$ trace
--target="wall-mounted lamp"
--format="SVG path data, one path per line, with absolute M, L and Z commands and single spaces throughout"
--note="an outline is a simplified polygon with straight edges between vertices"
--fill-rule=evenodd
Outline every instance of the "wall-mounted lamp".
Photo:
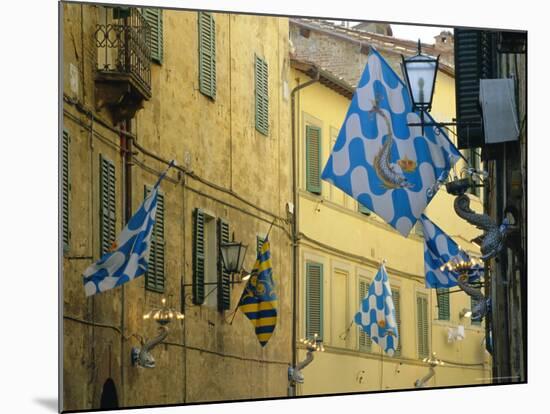
M 132 365 L 148 368 L 155 368 L 155 361 L 150 352 L 156 346 L 164 341 L 168 334 L 168 329 L 166 325 L 170 323 L 173 320 L 184 320 L 184 315 L 173 308 L 167 306 L 165 297 L 161 299 L 162 306 L 158 308 L 155 308 L 143 315 L 143 319 L 146 320 L 152 319 L 159 324 L 159 335 L 145 342 L 142 338 L 141 341 L 142 349 L 133 347 L 131 351 Z
M 459 315 L 460 319 L 466 318 L 470 318 L 472 315 L 472 311 L 470 309 L 464 308 L 459 312 Z
M 239 283 L 249 278 L 251 276 L 246 272 L 242 273 L 242 268 L 247 249 L 248 246 L 240 242 L 231 241 L 233 242 L 221 243 L 220 248 L 222 260 L 222 264 L 226 272 L 231 274 L 231 283 Z M 235 280 L 235 275 L 239 275 L 239 279 Z
M 301 339 L 300 342 L 306 346 L 307 351 L 306 358 L 302 361 L 298 363 L 295 367 L 288 367 L 288 377 L 291 384 L 293 386 L 298 383 L 301 384 L 304 382 L 304 377 L 301 371 L 303 369 L 313 361 L 313 352 L 319 351 L 320 352 L 324 352 L 324 347 L 322 341 L 318 336 L 318 334 L 314 334 L 314 339 Z
M 426 362 L 429 366 L 429 373 L 421 379 L 417 379 L 414 384 L 415 388 L 423 388 L 428 381 L 435 375 L 435 367 L 439 366 L 439 365 L 443 366 L 444 362 L 436 358 L 436 354 L 434 351 L 429 358 L 427 357 L 422 360 L 425 364 Z

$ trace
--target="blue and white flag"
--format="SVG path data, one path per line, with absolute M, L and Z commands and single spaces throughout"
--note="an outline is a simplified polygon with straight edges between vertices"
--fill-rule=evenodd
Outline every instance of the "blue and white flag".
M 420 116 L 413 111 L 407 87 L 378 52 L 371 48 L 367 63 L 330 156 L 322 174 L 323 179 L 330 182 L 357 200 L 361 204 L 377 214 L 406 237 L 436 192 L 451 168 L 461 155 L 442 130 L 426 125 L 422 136 L 420 127 L 408 127 L 409 123 L 420 123 Z M 428 123 L 433 125 L 434 121 L 428 114 L 424 114 Z
M 458 274 L 447 269 L 444 265 L 451 261 L 458 262 L 466 262 L 470 261 L 470 256 L 460 248 L 456 242 L 454 241 L 422 213 L 420 219 L 424 229 L 424 237 L 425 241 L 424 248 L 425 276 L 425 285 L 429 288 L 447 288 L 457 286 L 457 280 Z M 476 264 L 469 273 L 469 282 L 479 279 L 483 273 L 483 268 Z
M 174 165 L 173 161 L 160 177 L 137 211 L 130 219 L 126 226 L 119 235 L 112 251 L 106 253 L 96 262 L 87 268 L 83 274 L 84 287 L 86 296 L 93 295 L 119 286 L 144 274 L 147 270 L 151 244 L 152 233 L 156 215 L 158 192 L 160 183 L 165 176 L 169 168 Z
M 361 309 L 355 316 L 354 320 L 356 324 L 360 325 L 364 332 L 386 352 L 389 356 L 393 356 L 398 346 L 399 336 L 396 320 L 395 308 L 393 302 L 391 289 L 384 264 L 382 264 L 373 282 L 370 284 L 367 296 L 361 301 Z

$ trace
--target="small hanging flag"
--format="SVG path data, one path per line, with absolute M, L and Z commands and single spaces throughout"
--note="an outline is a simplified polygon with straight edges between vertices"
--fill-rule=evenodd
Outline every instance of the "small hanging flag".
M 372 340 L 378 344 L 389 356 L 393 356 L 398 346 L 399 336 L 396 320 L 395 309 L 388 277 L 384 264 L 382 264 L 374 280 L 369 287 L 367 296 L 362 301 L 360 310 L 355 316 L 354 320 Z
M 425 281 L 426 288 L 447 288 L 457 286 L 457 280 L 458 274 L 448 269 L 445 265 L 450 261 L 461 262 L 470 262 L 470 256 L 459 247 L 457 243 L 453 240 L 435 224 L 422 213 L 420 219 L 424 229 L 424 241 Z M 483 273 L 483 267 L 477 264 L 475 264 L 469 274 L 469 282 L 479 279 Z
M 377 214 L 406 237 L 447 176 L 450 169 L 461 155 L 442 130 L 437 128 L 429 114 L 424 114 L 428 121 L 423 134 L 420 127 L 408 125 L 420 122 L 420 117 L 413 111 L 411 101 L 404 83 L 378 52 L 371 48 L 367 64 L 358 85 L 330 156 L 322 173 L 322 177 L 354 198 L 363 206 Z
M 250 320 L 254 326 L 256 335 L 262 347 L 266 345 L 273 333 L 277 322 L 277 299 L 274 289 L 270 253 L 270 246 L 267 235 L 257 256 L 257 259 L 255 263 L 254 268 L 241 297 L 238 307 Z
M 152 233 L 156 215 L 158 190 L 160 183 L 166 175 L 169 168 L 176 164 L 173 160 L 166 170 L 162 173 L 154 187 L 124 228 L 113 245 L 113 249 L 105 254 L 96 262 L 88 267 L 83 274 L 84 287 L 86 296 L 93 295 L 119 286 L 144 274 L 147 270 L 151 244 Z

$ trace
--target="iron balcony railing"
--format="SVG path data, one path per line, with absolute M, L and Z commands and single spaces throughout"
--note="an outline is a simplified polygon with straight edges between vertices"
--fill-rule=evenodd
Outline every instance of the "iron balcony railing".
M 98 74 L 115 80 L 129 77 L 141 91 L 146 99 L 151 98 L 151 67 L 150 26 L 137 8 L 104 8 L 104 16 L 100 15 L 100 22 L 97 26 L 94 34 L 98 51 Z

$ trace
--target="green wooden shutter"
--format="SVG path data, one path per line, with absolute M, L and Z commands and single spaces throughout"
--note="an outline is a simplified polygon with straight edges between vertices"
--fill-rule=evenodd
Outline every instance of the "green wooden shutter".
M 399 356 L 401 355 L 402 345 L 402 341 L 403 337 L 401 329 L 401 323 L 400 300 L 400 294 L 399 290 L 392 290 L 392 298 L 395 310 L 395 314 L 398 331 L 398 346 L 394 355 Z
M 199 86 L 200 92 L 209 97 L 215 100 L 216 92 L 216 32 L 214 16 L 210 13 L 198 12 L 199 58 Z
M 473 312 L 474 309 L 478 302 L 478 301 L 476 298 L 472 297 L 470 297 L 471 306 L 470 307 L 471 311 Z M 471 319 L 471 324 L 474 325 L 481 325 L 481 320 L 475 320 Z
M 69 228 L 70 220 L 70 179 L 70 137 L 68 131 L 64 129 L 62 137 L 62 238 L 64 251 L 69 250 L 70 234 L 70 226 Z
M 426 297 L 422 296 L 417 296 L 417 336 L 418 354 L 419 358 L 423 358 L 428 356 L 429 352 L 428 339 L 428 302 Z
M 366 352 L 371 352 L 372 348 L 372 339 L 368 335 L 360 326 L 358 326 L 359 332 L 359 350 Z M 366 297 L 368 293 L 369 283 L 363 279 L 359 279 L 359 309 L 361 309 L 362 300 Z
M 358 201 L 358 210 L 359 212 L 368 216 L 369 215 L 373 212 L 372 211 L 360 203 Z
M 205 290 L 204 286 L 205 268 L 205 239 L 204 235 L 205 229 L 205 219 L 204 212 L 197 208 L 194 212 L 194 231 L 193 235 L 194 237 L 193 244 L 194 242 L 193 259 L 193 304 L 200 305 L 204 302 Z
M 257 252 L 257 257 L 259 255 L 264 241 L 266 239 L 259 236 L 257 236 L 257 246 L 256 244 Z
M 163 59 L 163 17 L 162 10 L 157 8 L 143 8 L 142 11 L 143 16 L 149 25 L 150 31 L 150 40 L 151 58 L 158 63 L 162 63 Z
M 100 154 L 100 256 L 111 250 L 116 239 L 116 184 L 115 167 L 114 163 Z
M 306 338 L 313 338 L 316 332 L 321 339 L 323 338 L 323 265 L 319 263 L 306 263 Z
M 468 29 L 455 29 L 454 43 L 456 104 L 457 122 L 458 148 L 478 147 L 484 145 L 484 134 L 481 122 L 482 116 L 479 101 L 479 91 L 480 79 L 496 77 L 496 37 L 494 32 Z
M 438 320 L 450 320 L 450 297 L 448 288 L 436 288 L 438 307 Z
M 268 136 L 269 126 L 269 107 L 268 84 L 268 66 L 266 61 L 255 55 L 255 125 L 257 130 L 264 135 Z
M 165 289 L 165 228 L 164 224 L 165 220 L 165 203 L 164 194 L 159 192 L 157 196 L 157 206 L 155 223 L 152 234 L 151 242 L 151 246 L 148 265 L 148 269 L 145 276 L 145 285 L 146 289 L 162 293 Z M 145 187 L 145 198 L 149 195 L 151 188 Z
M 224 220 L 220 218 L 217 223 L 218 256 L 218 307 L 219 311 L 230 310 L 230 297 L 231 293 L 230 274 L 224 270 L 220 247 L 221 243 L 225 243 L 229 242 L 229 224 Z
M 321 172 L 321 129 L 318 127 L 306 125 L 306 190 L 316 194 L 321 194 L 321 189 L 322 189 L 320 176 Z

